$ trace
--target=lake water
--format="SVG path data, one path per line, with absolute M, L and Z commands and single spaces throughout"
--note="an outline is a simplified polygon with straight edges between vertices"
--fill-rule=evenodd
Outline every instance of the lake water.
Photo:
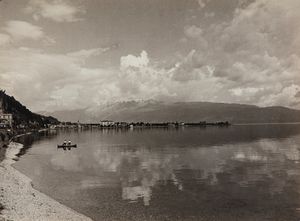
M 227 221 L 240 220 L 274 220 L 287 221 L 300 220 L 300 125 L 243 125 L 224 128 L 213 127 L 203 128 L 168 129 L 60 131 L 55 135 L 47 133 L 41 136 L 33 136 L 21 138 L 25 146 L 19 161 L 13 166 L 33 180 L 34 187 L 62 203 L 96 220 L 197 220 L 214 221 L 223 220 Z M 67 151 L 55 147 L 65 139 L 70 139 L 79 146 L 78 148 Z

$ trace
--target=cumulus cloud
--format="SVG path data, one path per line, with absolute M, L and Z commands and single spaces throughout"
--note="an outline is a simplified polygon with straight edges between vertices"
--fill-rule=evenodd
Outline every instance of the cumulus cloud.
M 186 36 L 189 40 L 194 42 L 195 47 L 177 66 L 174 70 L 174 79 L 178 81 L 193 81 L 200 78 L 204 75 L 203 67 L 210 67 L 213 71 L 211 76 L 221 83 L 221 89 L 212 100 L 247 103 L 263 105 L 284 105 L 294 107 L 300 107 L 295 105 L 299 99 L 295 97 L 300 84 L 299 72 L 300 68 L 299 52 L 298 48 L 300 43 L 300 30 L 299 25 L 300 15 L 297 11 L 300 6 L 300 2 L 296 0 L 290 0 L 283 2 L 273 0 L 269 1 L 261 0 L 257 0 L 245 7 L 236 9 L 231 20 L 206 25 L 198 26 L 193 25 L 185 27 L 184 32 Z
M 173 96 L 170 92 L 167 87 L 171 80 L 169 74 L 163 69 L 155 68 L 151 63 L 150 65 L 150 60 L 146 51 L 142 51 L 140 56 L 135 56 L 130 54 L 126 56 L 122 56 L 120 60 L 120 72 L 119 76 L 121 80 L 117 84 L 121 91 L 124 98 L 128 100 L 133 99 L 160 99 L 165 96 Z
M 86 11 L 82 8 L 82 7 L 71 4 L 71 1 L 63 0 L 30 0 L 27 7 L 26 7 L 25 11 L 29 13 L 32 13 L 35 20 L 39 20 L 41 17 L 47 19 L 49 19 L 56 22 L 73 22 L 78 21 L 82 19 L 82 18 L 78 17 Z
M 222 84 L 218 78 L 212 75 L 212 67 L 204 65 L 199 66 L 197 70 L 193 70 L 193 62 L 189 63 L 195 52 L 196 51 L 192 51 L 181 63 L 177 63 L 172 69 L 160 68 L 154 65 L 148 57 L 147 52 L 142 52 L 140 56 L 129 55 L 121 57 L 120 66 L 119 80 L 116 87 L 120 89 L 121 97 L 126 100 L 144 100 L 151 99 L 169 101 L 207 101 L 208 98 L 213 99 L 216 97 Z
M 14 95 L 35 110 L 42 110 L 50 108 L 56 109 L 65 108 L 74 108 L 85 107 L 94 104 L 98 101 L 106 97 L 101 93 L 111 93 L 109 98 L 113 98 L 114 94 L 119 92 L 112 85 L 114 75 L 111 70 L 104 69 L 89 69 L 84 67 L 83 58 L 65 54 L 47 54 L 40 50 L 29 48 L 19 48 L 17 49 L 8 49 L 0 51 L 0 61 L 1 65 L 0 74 L 0 87 L 6 89 L 9 93 Z M 91 93 L 94 97 L 95 101 L 90 99 Z
M 10 21 L 6 22 L 6 26 L 3 29 L 13 37 L 13 38 L 18 40 L 27 38 L 30 39 L 37 40 L 42 38 L 45 36 L 43 31 L 41 27 L 33 25 L 33 24 L 23 21 L 15 20 Z
M 141 68 L 142 67 L 146 67 L 148 65 L 149 61 L 148 55 L 146 51 L 142 51 L 140 55 L 141 56 L 135 56 L 130 54 L 126 56 L 122 56 L 120 60 L 121 64 L 121 68 L 124 69 L 131 67 Z
M 160 65 L 144 50 L 137 54 L 128 54 L 120 57 L 119 67 L 103 68 L 90 68 L 86 67 L 87 60 L 110 50 L 112 48 L 100 48 L 84 49 L 63 54 L 57 53 L 46 53 L 42 50 L 27 48 L 5 48 L 0 51 L 0 86 L 15 96 L 35 110 L 80 108 L 99 104 L 103 102 L 108 102 L 143 99 L 154 99 L 170 101 L 201 101 L 246 103 L 265 106 L 270 105 L 281 105 L 300 108 L 300 79 L 299 75 L 300 65 L 300 53 L 298 49 L 300 45 L 300 30 L 299 26 L 300 16 L 297 10 L 300 6 L 300 2 L 296 0 L 288 0 L 284 2 L 272 0 L 257 0 L 245 6 L 236 8 L 232 18 L 220 22 L 192 24 L 184 26 L 182 30 L 186 40 L 182 44 L 192 45 L 189 52 L 177 56 L 175 65 L 165 68 Z M 7 45 L 10 39 L 31 39 L 35 40 L 44 39 L 45 35 L 42 29 L 29 23 L 20 21 L 9 21 L 4 28 L 7 34 L 0 34 L 0 45 Z M 63 1 L 52 1 L 57 4 Z M 32 4 L 39 1 L 31 1 Z
M 12 94 L 34 110 L 48 110 L 75 109 L 84 107 L 95 106 L 108 102 L 130 100 L 151 99 L 151 98 L 160 100 L 165 98 L 169 98 L 176 95 L 176 81 L 173 85 L 172 79 L 165 69 L 156 68 L 151 64 L 146 51 L 142 52 L 140 56 L 129 55 L 121 57 L 119 69 L 107 68 L 103 69 L 99 68 L 89 68 L 85 65 L 87 60 L 92 56 L 97 56 L 99 52 L 104 51 L 104 49 L 96 49 L 82 50 L 65 54 L 51 53 L 45 53 L 41 49 L 23 48 L 0 50 L 0 61 L 1 65 L 0 74 L 0 87 L 6 89 L 9 94 Z M 30 90 L 27 89 L 30 84 Z

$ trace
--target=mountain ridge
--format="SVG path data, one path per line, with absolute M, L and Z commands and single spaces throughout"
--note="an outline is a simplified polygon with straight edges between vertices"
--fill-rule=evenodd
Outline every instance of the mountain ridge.
M 0 90 L 0 109 L 5 113 L 12 114 L 13 116 L 13 122 L 14 126 L 20 125 L 21 124 L 25 126 L 30 126 L 36 125 L 34 126 L 44 127 L 44 125 L 49 124 L 56 124 L 60 122 L 55 118 L 51 116 L 46 116 L 39 114 L 31 112 L 29 109 L 18 101 L 12 96 L 7 95 L 4 90 Z
M 228 121 L 232 123 L 279 123 L 300 122 L 300 110 L 293 109 L 281 106 L 261 107 L 253 105 L 230 103 L 197 102 L 163 102 L 159 101 L 155 102 L 137 101 L 128 101 L 124 102 L 120 102 L 89 108 L 85 108 L 73 110 L 64 110 L 52 112 L 43 112 L 51 115 L 63 121 L 79 122 L 97 122 L 101 120 L 108 120 L 132 122 L 144 121 L 145 122 L 168 122 L 172 121 L 193 122 L 205 121 L 209 122 L 222 121 Z

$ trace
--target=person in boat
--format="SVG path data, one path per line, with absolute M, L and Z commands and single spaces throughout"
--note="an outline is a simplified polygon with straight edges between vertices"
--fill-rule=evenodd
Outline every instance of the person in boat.
M 68 143 L 69 146 L 73 143 L 69 140 Z
M 67 141 L 65 140 L 64 139 L 63 145 L 66 146 L 67 145 Z

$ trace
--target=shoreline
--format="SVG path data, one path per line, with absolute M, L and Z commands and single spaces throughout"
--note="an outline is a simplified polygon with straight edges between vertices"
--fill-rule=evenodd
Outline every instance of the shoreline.
M 50 197 L 34 189 L 31 180 L 12 166 L 12 165 L 18 157 L 16 156 L 23 147 L 20 143 L 11 142 L 6 149 L 5 158 L 0 164 L 0 207 L 3 206 L 3 210 L 0 211 L 0 220 L 3 221 L 9 220 L 20 221 L 36 221 L 40 220 L 51 221 L 63 220 L 70 221 L 92 221 L 92 219 L 56 201 Z
M 1 129 L 0 132 L 0 163 L 4 160 L 6 151 L 6 149 L 11 140 L 10 139 L 11 136 L 10 136 L 9 132 L 6 131 Z
M 7 132 L 6 134 L 1 131 L 0 130 L 0 134 L 2 132 L 3 135 L 1 136 L 4 136 L 4 140 L 2 142 L 0 139 L 0 163 L 5 159 L 6 151 L 7 148 L 11 142 L 13 142 L 14 139 L 17 138 L 24 136 L 29 135 L 33 133 L 33 131 L 31 131 L 24 133 L 18 134 L 13 136 L 9 136 Z M 43 132 L 48 130 L 50 129 L 46 128 L 44 129 L 40 129 L 35 132 L 39 132 L 37 133 Z

